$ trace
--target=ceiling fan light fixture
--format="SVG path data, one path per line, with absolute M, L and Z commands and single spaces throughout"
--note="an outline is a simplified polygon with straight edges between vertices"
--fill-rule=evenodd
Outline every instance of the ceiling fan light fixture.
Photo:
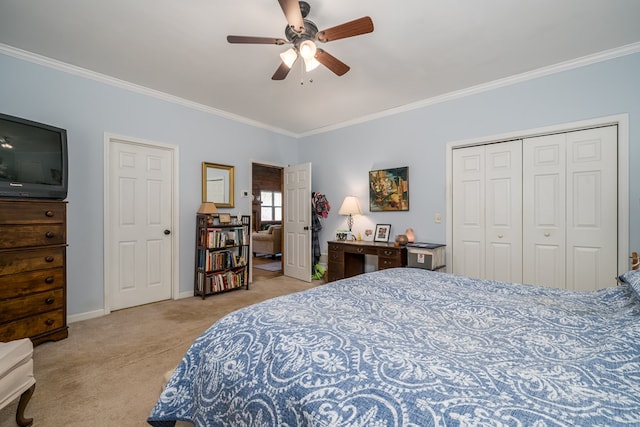
M 320 64 L 320 62 L 315 59 L 313 57 L 309 59 L 305 58 L 304 59 L 306 72 L 310 72 L 311 71 L 318 67 Z
M 312 40 L 304 40 L 299 46 L 300 55 L 306 60 L 308 59 L 312 59 L 314 58 L 316 54 L 317 48 L 315 44 Z
M 291 48 L 286 51 L 281 53 L 280 56 L 283 62 L 284 63 L 290 68 L 292 67 L 295 62 L 297 58 L 297 52 L 292 48 Z

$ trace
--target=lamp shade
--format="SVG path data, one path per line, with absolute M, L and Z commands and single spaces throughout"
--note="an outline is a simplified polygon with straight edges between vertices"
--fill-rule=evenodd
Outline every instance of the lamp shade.
M 362 212 L 358 200 L 355 196 L 346 196 L 340 208 L 338 213 L 341 215 L 349 215 L 362 214 Z
M 298 56 L 296 51 L 292 48 L 291 48 L 286 51 L 280 54 L 280 56 L 283 62 L 290 68 L 291 68 L 297 59 Z
M 198 210 L 197 214 L 211 214 L 218 213 L 218 211 L 215 205 L 215 203 L 211 202 L 203 202 Z

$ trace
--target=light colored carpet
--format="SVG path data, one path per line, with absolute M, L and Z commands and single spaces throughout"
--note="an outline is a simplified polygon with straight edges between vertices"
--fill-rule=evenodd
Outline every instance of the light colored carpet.
M 280 261 L 275 261 L 270 263 L 262 264 L 255 264 L 254 268 L 267 271 L 273 272 L 282 270 L 282 262 Z
M 308 283 L 282 276 L 272 279 L 254 282 L 248 291 L 243 289 L 209 297 L 205 300 L 194 298 L 161 302 L 114 312 L 110 315 L 71 324 L 68 339 L 41 344 L 34 349 L 34 370 L 37 383 L 35 392 L 25 412 L 25 417 L 34 417 L 34 427 L 67 427 L 76 426 L 107 427 L 148 426 L 145 420 L 159 395 L 163 374 L 177 365 L 190 345 L 200 334 L 221 317 L 242 307 L 277 296 L 308 289 L 323 283 L 318 281 Z M 0 410 L 0 427 L 14 427 L 17 401 Z

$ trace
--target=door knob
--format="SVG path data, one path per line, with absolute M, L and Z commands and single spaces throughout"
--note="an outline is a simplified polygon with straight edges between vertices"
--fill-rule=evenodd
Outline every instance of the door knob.
M 165 235 L 169 235 L 171 232 L 170 230 L 166 229 L 165 228 L 164 233 Z
M 309 230 L 309 226 L 304 226 L 304 230 Z

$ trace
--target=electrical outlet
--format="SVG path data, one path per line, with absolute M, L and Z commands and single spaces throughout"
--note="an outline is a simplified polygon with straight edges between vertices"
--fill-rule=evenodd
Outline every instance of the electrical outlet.
M 442 222 L 442 217 L 440 213 L 435 213 L 434 219 L 435 223 L 439 223 L 438 224 Z

